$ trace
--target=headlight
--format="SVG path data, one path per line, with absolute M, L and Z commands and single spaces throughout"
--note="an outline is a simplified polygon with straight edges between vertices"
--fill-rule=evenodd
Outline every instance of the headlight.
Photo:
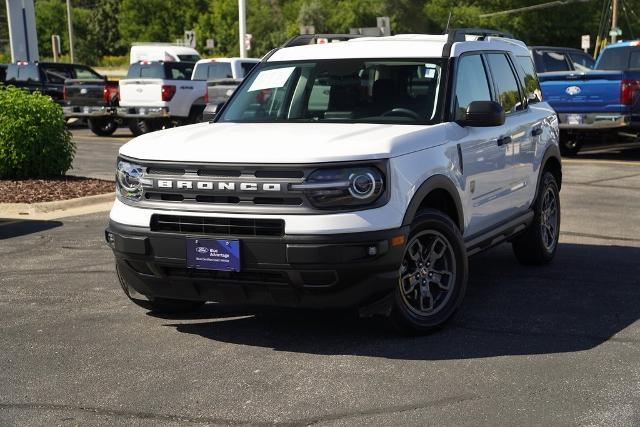
M 142 184 L 144 170 L 142 166 L 119 159 L 117 164 L 116 177 L 116 186 L 118 194 L 127 199 L 134 200 L 140 200 L 143 191 Z
M 320 209 L 333 208 L 346 208 L 362 206 L 372 204 L 379 199 L 384 191 L 384 178 L 382 172 L 375 167 L 353 167 L 337 169 L 319 169 L 310 174 L 305 183 L 291 185 L 292 190 L 304 191 L 313 206 Z

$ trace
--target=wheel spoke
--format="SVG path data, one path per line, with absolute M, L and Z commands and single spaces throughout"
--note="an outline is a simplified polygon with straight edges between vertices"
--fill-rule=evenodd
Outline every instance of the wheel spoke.
M 409 247 L 408 253 L 412 261 L 417 264 L 418 263 L 422 261 L 423 249 L 424 251 L 423 246 L 421 242 L 419 240 L 415 240 L 415 241 L 410 248 Z
M 429 253 L 426 258 L 432 266 L 440 259 L 442 258 L 446 251 L 447 247 L 439 238 L 435 238 L 429 250 Z M 438 251 L 435 247 L 440 243 L 440 248 Z
M 419 284 L 418 273 L 413 273 L 404 275 L 401 279 L 402 280 L 402 284 L 403 292 L 407 295 L 411 294 L 415 289 L 417 284 Z
M 420 309 L 427 312 L 433 310 L 434 306 L 434 299 L 428 284 L 420 285 L 420 296 L 419 300 L 420 305 Z M 427 299 L 429 305 L 425 307 L 425 299 Z

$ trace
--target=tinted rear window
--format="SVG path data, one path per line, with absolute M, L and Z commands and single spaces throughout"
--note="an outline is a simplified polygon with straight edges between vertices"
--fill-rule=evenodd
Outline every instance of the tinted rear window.
M 132 64 L 129 69 L 127 75 L 127 79 L 144 78 L 149 78 L 173 80 L 190 80 L 194 64 L 192 63 L 187 63 L 169 62 L 165 63 L 159 62 L 152 62 L 148 63 L 142 63 Z
M 596 65 L 596 69 L 601 70 L 624 70 L 629 68 L 629 57 L 632 51 L 639 51 L 640 49 L 629 47 L 618 47 L 614 48 L 605 49 L 600 56 Z
M 129 68 L 127 75 L 127 79 L 144 78 L 155 78 L 164 79 L 164 69 L 162 63 L 156 62 L 151 63 L 142 63 L 132 64 Z
M 201 64 L 196 67 L 196 72 L 193 78 L 195 80 L 215 80 L 228 79 L 232 78 L 232 73 L 231 64 L 227 62 L 212 62 L 208 63 Z
M 6 81 L 38 81 L 40 80 L 38 68 L 35 64 L 20 65 L 14 64 L 10 64 L 7 70 Z

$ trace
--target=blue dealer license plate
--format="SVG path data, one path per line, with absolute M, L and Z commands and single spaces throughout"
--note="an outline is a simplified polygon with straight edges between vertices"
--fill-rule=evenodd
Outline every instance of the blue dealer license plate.
M 191 268 L 227 271 L 240 271 L 240 242 L 237 240 L 227 240 L 223 239 L 219 240 L 211 239 L 187 239 L 187 266 Z

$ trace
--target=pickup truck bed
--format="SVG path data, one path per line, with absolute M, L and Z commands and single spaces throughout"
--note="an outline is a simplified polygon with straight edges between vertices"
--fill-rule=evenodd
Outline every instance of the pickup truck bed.
M 116 116 L 116 108 L 118 104 L 118 83 L 114 81 L 90 79 L 69 79 L 65 81 L 64 92 L 64 98 L 65 102 L 63 108 L 66 118 L 81 118 L 86 119 L 90 128 L 96 135 L 103 136 L 109 136 L 113 134 L 118 126 L 118 120 Z
M 540 73 L 539 78 L 544 98 L 557 111 L 561 136 L 561 147 L 565 155 L 575 155 L 584 143 L 590 140 L 605 141 L 613 136 L 617 139 L 621 136 L 637 137 L 640 126 L 640 98 L 637 93 L 640 88 L 640 47 L 636 41 L 611 45 L 604 49 L 597 62 L 593 71 L 580 72 L 579 71 Z

